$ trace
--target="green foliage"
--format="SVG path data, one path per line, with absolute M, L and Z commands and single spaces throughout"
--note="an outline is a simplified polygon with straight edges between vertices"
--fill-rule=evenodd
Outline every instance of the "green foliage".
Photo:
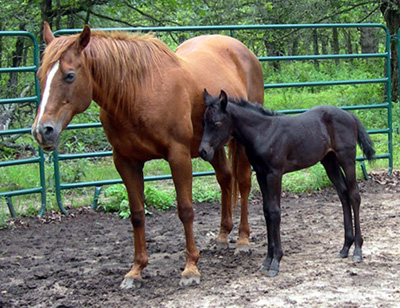
M 145 203 L 147 207 L 153 207 L 158 210 L 165 210 L 175 206 L 174 202 L 175 200 L 175 196 L 169 192 L 165 190 L 158 189 L 155 187 L 150 185 L 146 185 L 145 190 Z
M 220 202 L 221 197 L 221 193 L 220 188 L 215 182 L 216 181 L 212 181 L 208 178 L 204 178 L 200 179 L 197 178 L 193 180 L 193 201 L 196 202 L 210 202 L 208 203 L 216 202 Z
M 320 163 L 314 166 L 307 169 L 287 174 L 283 178 L 282 189 L 289 192 L 297 193 L 310 192 L 320 190 L 324 187 L 330 186 L 332 185 L 328 178 L 324 169 Z
M 118 212 L 120 217 L 125 219 L 130 216 L 130 211 L 127 191 L 124 185 L 119 184 L 117 185 L 113 185 L 107 188 L 104 192 L 105 200 L 101 203 L 103 208 L 106 212 Z M 146 185 L 145 192 L 145 214 L 152 214 L 147 208 L 152 207 L 158 210 L 166 210 L 174 206 L 175 196 L 169 192 L 165 190 L 160 189 L 150 185 Z

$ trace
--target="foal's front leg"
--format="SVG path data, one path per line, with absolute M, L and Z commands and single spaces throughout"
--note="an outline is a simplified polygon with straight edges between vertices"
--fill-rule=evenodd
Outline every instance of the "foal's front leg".
M 260 268 L 261 271 L 268 271 L 268 276 L 273 277 L 277 275 L 279 271 L 279 264 L 283 254 L 281 246 L 280 230 L 281 214 L 280 200 L 281 196 L 281 188 L 282 176 L 275 175 L 270 173 L 265 176 L 261 174 L 257 173 L 257 177 L 263 197 L 263 209 L 266 222 L 268 237 L 268 252 L 267 257 Z

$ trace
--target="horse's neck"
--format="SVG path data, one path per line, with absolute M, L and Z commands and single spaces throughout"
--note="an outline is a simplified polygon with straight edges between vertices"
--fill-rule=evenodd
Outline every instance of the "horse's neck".
M 116 44 L 114 48 L 106 47 L 102 47 L 108 44 L 100 42 L 105 38 L 98 38 L 99 41 L 96 49 L 89 49 L 86 51 L 87 57 L 87 66 L 92 76 L 93 86 L 93 100 L 103 109 L 109 113 L 122 113 L 128 115 L 133 111 L 135 102 L 142 100 L 142 96 L 146 93 L 146 87 L 151 87 L 153 83 L 161 78 L 160 74 L 163 65 L 167 65 L 168 61 L 168 56 L 159 49 L 157 45 L 146 41 L 141 41 L 134 46 L 130 41 L 126 44 L 132 44 L 132 47 L 125 48 Z M 101 47 L 97 47 L 101 44 Z M 146 46 L 152 46 L 147 48 Z
M 273 117 L 264 116 L 250 110 L 247 110 L 233 103 L 228 103 L 228 111 L 232 119 L 233 131 L 232 135 L 243 145 L 246 146 L 250 142 L 259 134 L 261 130 L 264 131 L 268 129 Z

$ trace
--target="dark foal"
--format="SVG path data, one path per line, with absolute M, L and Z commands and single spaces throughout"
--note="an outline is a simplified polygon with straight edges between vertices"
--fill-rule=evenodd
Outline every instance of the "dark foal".
M 268 255 L 261 267 L 261 271 L 268 271 L 268 276 L 277 276 L 279 269 L 279 263 L 283 255 L 280 236 L 281 209 L 280 204 L 282 178 L 283 174 L 306 168 L 321 162 L 325 168 L 327 175 L 335 187 L 343 207 L 345 239 L 340 255 L 343 259 L 348 256 L 351 245 L 355 244 L 353 260 L 357 262 L 362 261 L 362 253 L 361 249 L 363 242 L 361 233 L 359 216 L 360 198 L 359 190 L 356 180 L 355 164 L 356 160 L 356 147 L 358 143 L 367 159 L 372 160 L 375 153 L 371 139 L 359 120 L 356 116 L 333 106 L 318 106 L 302 114 L 293 117 L 287 116 L 280 116 L 246 100 L 228 101 L 226 93 L 222 90 L 219 97 L 211 97 L 205 89 L 205 102 L 207 106 L 203 122 L 204 130 L 199 152 L 202 158 L 209 161 L 213 158 L 215 152 L 226 143 L 228 139 L 232 136 L 245 147 L 248 158 L 256 173 L 258 182 L 263 196 L 263 207 L 268 236 Z M 352 211 L 354 216 L 354 228 L 353 230 Z

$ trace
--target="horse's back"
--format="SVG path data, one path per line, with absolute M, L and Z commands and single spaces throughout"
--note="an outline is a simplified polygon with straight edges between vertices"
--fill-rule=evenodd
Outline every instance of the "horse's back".
M 263 75 L 261 66 L 257 58 L 243 43 L 236 39 L 228 36 L 220 35 L 204 35 L 189 39 L 176 48 L 176 54 L 186 63 L 188 68 L 194 75 L 201 92 L 205 87 L 212 94 L 218 94 L 222 88 L 232 97 L 243 98 L 256 102 L 263 103 L 263 96 L 264 92 L 263 83 Z

